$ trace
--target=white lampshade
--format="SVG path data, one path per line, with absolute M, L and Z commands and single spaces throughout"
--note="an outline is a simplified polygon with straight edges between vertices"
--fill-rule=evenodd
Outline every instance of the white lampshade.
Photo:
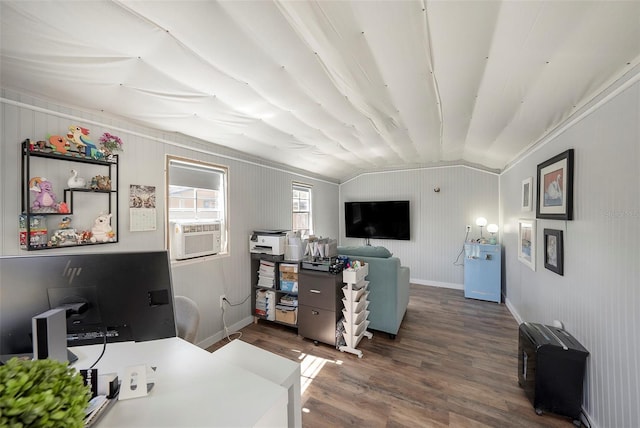
M 497 225 L 495 224 L 489 224 L 487 227 L 487 231 L 490 233 L 496 233 L 498 230 L 499 229 Z
M 476 225 L 482 227 L 486 226 L 487 224 L 487 219 L 483 217 L 478 217 L 476 220 Z

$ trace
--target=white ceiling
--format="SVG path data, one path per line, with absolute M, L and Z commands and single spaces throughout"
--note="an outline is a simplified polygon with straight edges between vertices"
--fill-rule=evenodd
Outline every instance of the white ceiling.
M 640 1 L 96 1 L 1 1 L 1 86 L 73 107 L 104 112 L 157 129 L 180 133 L 342 181 L 360 172 L 455 163 L 472 164 L 499 170 L 577 110 L 616 78 L 640 62 Z

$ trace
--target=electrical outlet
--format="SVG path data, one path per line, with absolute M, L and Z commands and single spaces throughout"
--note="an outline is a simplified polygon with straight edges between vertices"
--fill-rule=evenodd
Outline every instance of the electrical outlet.
M 471 225 L 466 225 L 466 232 L 470 232 L 471 230 Z
M 225 295 L 221 295 L 219 299 L 219 304 L 221 309 L 225 308 L 224 307 L 224 304 L 226 297 Z

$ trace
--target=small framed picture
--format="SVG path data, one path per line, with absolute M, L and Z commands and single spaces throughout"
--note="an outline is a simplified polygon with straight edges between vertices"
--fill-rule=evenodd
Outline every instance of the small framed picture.
M 522 181 L 521 204 L 521 211 L 532 211 L 532 177 L 529 177 Z
M 573 220 L 573 170 L 574 150 L 570 149 L 542 163 L 537 166 L 537 195 L 536 218 L 546 219 L 567 220 Z
M 560 275 L 563 275 L 563 230 L 544 229 L 544 267 Z
M 534 271 L 536 270 L 536 221 L 529 219 L 519 219 L 518 236 L 518 259 L 524 264 Z

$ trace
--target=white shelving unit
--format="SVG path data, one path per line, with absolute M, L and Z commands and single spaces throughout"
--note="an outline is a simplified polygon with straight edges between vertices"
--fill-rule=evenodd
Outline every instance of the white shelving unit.
M 366 330 L 369 324 L 368 317 L 369 313 L 368 309 L 369 301 L 367 300 L 369 292 L 368 287 L 369 282 L 364 279 L 368 274 L 368 264 L 365 264 L 358 269 L 348 269 L 343 271 L 343 282 L 347 284 L 342 288 L 345 297 L 342 300 L 344 305 L 343 314 L 345 319 L 344 324 L 345 331 L 343 333 L 346 344 L 339 347 L 339 351 L 352 353 L 362 359 L 363 352 L 355 348 L 363 337 L 372 338 L 373 334 Z

